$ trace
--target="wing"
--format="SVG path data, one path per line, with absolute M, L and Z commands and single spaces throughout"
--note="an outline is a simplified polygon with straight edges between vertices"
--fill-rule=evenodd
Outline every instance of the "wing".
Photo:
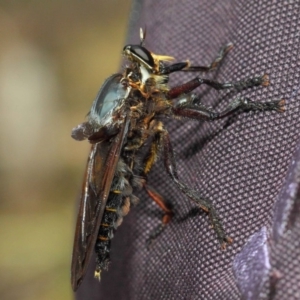
M 73 290 L 76 291 L 84 277 L 96 242 L 98 232 L 105 207 L 120 154 L 128 129 L 129 119 L 127 116 L 122 124 L 118 134 L 110 140 L 106 140 L 100 143 L 92 145 L 91 151 L 88 160 L 82 190 L 78 216 L 77 219 L 73 250 L 71 272 L 71 281 Z

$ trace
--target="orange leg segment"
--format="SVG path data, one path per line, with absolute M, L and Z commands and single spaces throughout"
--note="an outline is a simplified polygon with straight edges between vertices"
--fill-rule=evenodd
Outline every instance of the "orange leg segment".
M 165 202 L 165 201 L 161 195 L 157 193 L 154 189 L 146 185 L 144 187 L 148 194 L 160 208 L 164 211 L 164 215 L 162 221 L 163 224 L 165 224 L 169 223 L 173 215 L 173 213 L 171 209 L 169 208 Z
M 166 203 L 163 197 L 152 188 L 145 184 L 144 187 L 149 196 L 153 199 L 156 204 L 164 211 L 164 214 L 162 219 L 162 223 L 158 226 L 155 229 L 150 235 L 149 239 L 147 241 L 147 247 L 149 247 L 152 243 L 161 233 L 164 229 L 166 224 L 170 222 L 173 215 L 173 213 Z

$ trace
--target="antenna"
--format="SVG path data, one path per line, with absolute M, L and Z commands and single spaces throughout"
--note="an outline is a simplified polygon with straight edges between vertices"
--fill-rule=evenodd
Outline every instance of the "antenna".
M 140 46 L 143 46 L 144 44 L 144 43 L 146 36 L 146 26 L 144 30 L 141 28 L 140 29 Z

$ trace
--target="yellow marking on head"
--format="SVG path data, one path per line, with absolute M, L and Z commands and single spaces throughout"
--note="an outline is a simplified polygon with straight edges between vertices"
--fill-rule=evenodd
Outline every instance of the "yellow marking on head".
M 100 226 L 106 227 L 110 227 L 110 225 L 106 223 L 101 223 Z
M 165 55 L 160 55 L 152 53 L 151 54 L 154 60 L 161 61 L 170 61 L 174 60 L 174 57 Z
M 100 236 L 97 238 L 102 241 L 107 241 L 110 239 L 108 237 Z

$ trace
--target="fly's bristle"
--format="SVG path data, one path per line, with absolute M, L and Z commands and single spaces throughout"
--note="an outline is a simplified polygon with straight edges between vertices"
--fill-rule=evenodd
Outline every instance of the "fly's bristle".
M 262 78 L 262 81 L 261 85 L 265 87 L 269 86 L 270 83 L 269 76 L 268 74 L 264 74 Z
M 101 270 L 95 270 L 94 277 L 100 281 L 101 279 Z
M 229 43 L 225 45 L 224 53 L 228 53 L 234 46 L 233 43 L 229 42 Z
M 277 109 L 276 109 L 277 111 L 282 113 L 286 111 L 285 103 L 286 103 L 285 99 L 282 99 L 278 101 L 277 105 Z

